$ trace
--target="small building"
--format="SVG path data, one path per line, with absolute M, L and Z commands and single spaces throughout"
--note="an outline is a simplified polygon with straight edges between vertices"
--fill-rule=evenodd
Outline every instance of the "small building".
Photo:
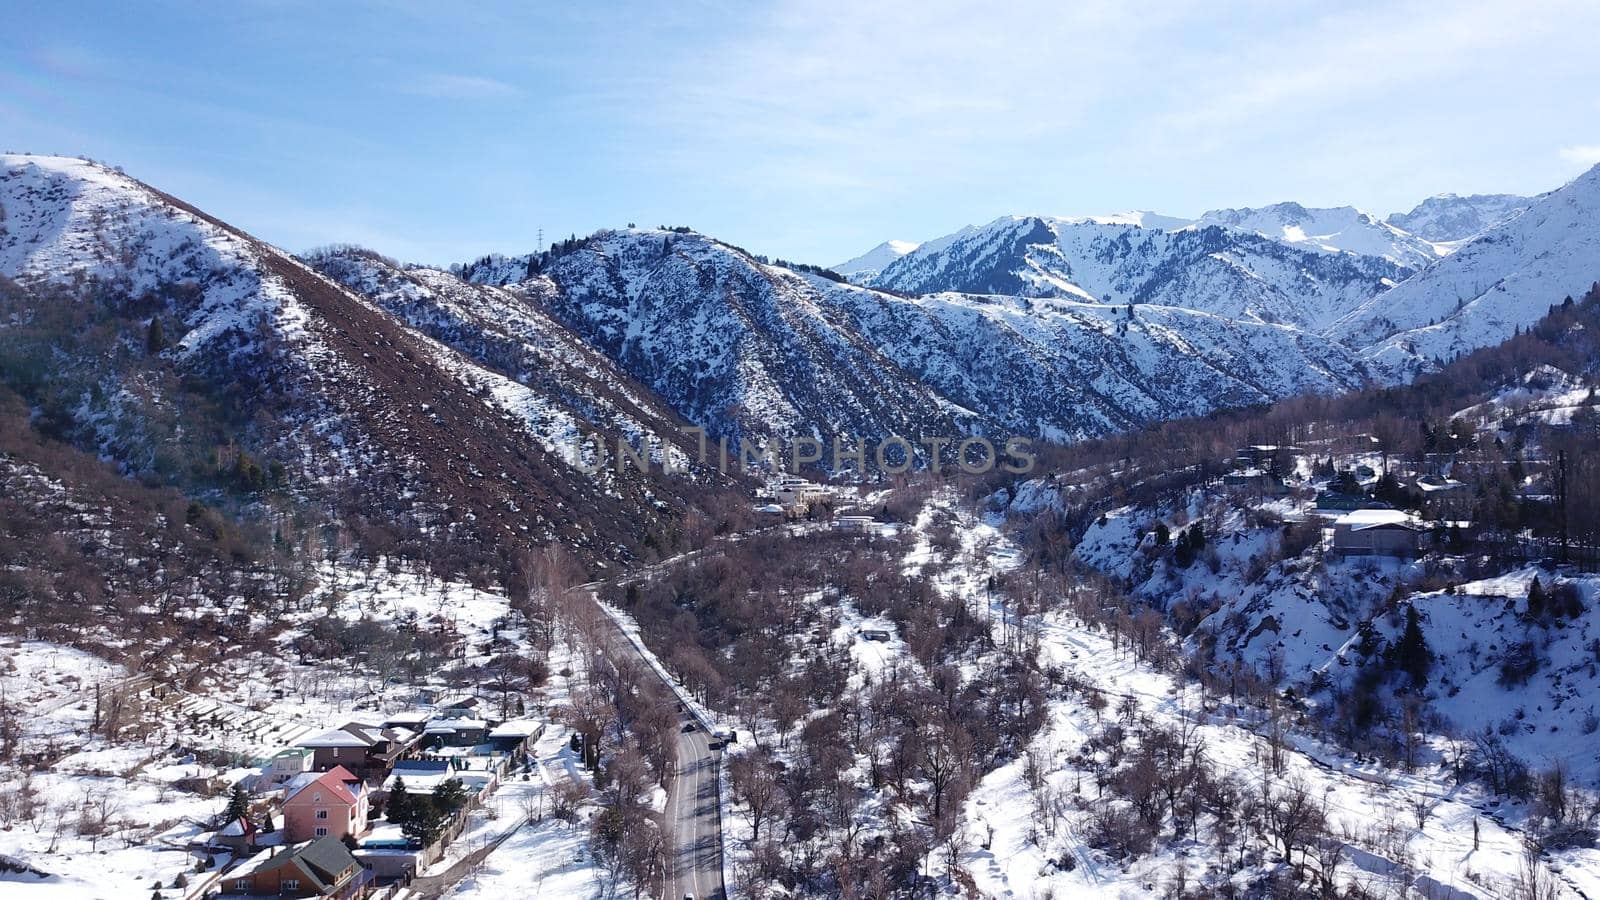
M 219 828 L 210 842 L 212 846 L 225 849 L 238 857 L 242 857 L 254 851 L 257 845 L 258 826 L 248 817 L 240 817 L 223 825 Z
M 397 731 L 402 729 L 414 734 L 420 734 L 427 721 L 434 715 L 430 710 L 414 709 L 387 715 L 382 724 L 383 728 Z
M 315 760 L 315 752 L 311 748 L 301 747 L 293 747 L 277 752 L 263 768 L 261 781 L 257 784 L 268 790 L 277 790 L 297 776 L 314 770 Z
M 1412 516 L 1402 511 L 1389 509 L 1364 509 L 1349 512 L 1335 521 L 1332 552 L 1345 556 L 1377 556 L 1412 557 L 1421 554 L 1426 528 Z
M 1300 447 L 1277 445 L 1254 445 L 1237 449 L 1234 462 L 1238 467 L 1246 469 L 1263 469 L 1275 474 L 1280 474 L 1292 472 L 1304 451 Z
M 404 839 L 386 839 L 373 845 L 366 841 L 353 853 L 357 861 L 379 883 L 404 881 L 414 876 L 425 854 L 424 850 L 412 847 L 410 842 Z M 443 851 L 436 851 L 435 857 Z
M 491 729 L 487 735 L 487 741 L 498 752 L 514 755 L 524 753 L 528 748 L 544 731 L 544 724 L 526 719 L 515 719 L 503 722 Z
M 498 782 L 498 776 L 493 768 L 463 768 L 471 763 L 462 758 L 432 760 L 408 760 L 396 768 L 382 788 L 385 798 L 398 782 L 403 781 L 409 795 L 431 795 L 440 784 L 450 780 L 459 780 L 472 798 L 479 799 L 485 798 Z M 481 758 L 485 764 L 489 758 Z
M 284 823 L 285 840 L 292 842 L 328 837 L 358 836 L 367 830 L 370 807 L 370 794 L 363 780 L 341 766 L 324 773 L 305 773 L 287 785 L 282 808 Z
M 872 517 L 856 515 L 836 516 L 833 521 L 833 528 L 838 531 L 866 534 L 876 534 L 879 530 L 879 524 Z
M 1368 508 L 1372 505 L 1370 500 L 1364 495 L 1347 494 L 1329 490 L 1319 492 L 1316 498 L 1315 508 L 1322 511 L 1347 512 Z
M 222 876 L 220 883 L 224 892 L 233 895 L 286 897 L 323 897 L 354 898 L 364 896 L 372 881 L 372 875 L 360 865 L 350 851 L 335 837 L 324 837 L 302 843 L 263 850 Z
M 1224 486 L 1237 490 L 1271 496 L 1281 496 L 1288 493 L 1288 489 L 1280 475 L 1258 468 L 1246 468 L 1224 475 Z

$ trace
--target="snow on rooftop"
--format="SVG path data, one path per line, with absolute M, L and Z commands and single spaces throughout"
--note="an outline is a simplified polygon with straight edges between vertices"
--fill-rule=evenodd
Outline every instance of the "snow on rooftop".
M 1336 521 L 1337 525 L 1344 526 L 1356 531 L 1385 526 L 1401 526 L 1415 528 L 1421 528 L 1420 522 L 1404 511 L 1391 509 L 1365 509 L 1349 512 Z
M 487 733 L 489 738 L 525 738 L 536 734 L 543 724 L 534 720 L 522 719 L 505 721 Z
M 365 748 L 371 745 L 370 741 L 364 739 L 341 728 L 331 729 L 313 737 L 298 742 L 298 747 L 315 749 L 322 748 Z

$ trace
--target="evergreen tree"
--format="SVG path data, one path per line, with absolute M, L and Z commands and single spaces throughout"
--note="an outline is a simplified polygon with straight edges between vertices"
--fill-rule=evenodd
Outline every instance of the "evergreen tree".
M 1425 686 L 1432 662 L 1431 654 L 1421 629 L 1419 616 L 1414 605 L 1408 605 L 1405 629 L 1394 651 L 1394 663 L 1396 668 L 1410 676 L 1412 686 L 1419 690 Z
M 1527 601 L 1527 615 L 1531 618 L 1536 619 L 1543 618 L 1547 610 L 1547 600 L 1546 593 L 1538 577 L 1535 576 L 1530 586 Z
M 420 796 L 409 801 L 408 806 L 408 813 L 401 827 L 403 834 L 423 847 L 431 846 L 442 836 L 449 821 L 449 815 L 441 810 L 431 799 Z
M 224 815 L 225 821 L 230 823 L 240 819 L 247 818 L 250 806 L 249 798 L 242 786 L 235 785 Z
M 160 354 L 166 347 L 166 341 L 161 318 L 157 315 L 150 320 L 147 333 L 147 352 L 152 355 Z
M 1578 618 L 1584 614 L 1585 609 L 1580 592 L 1575 584 L 1569 583 L 1562 583 L 1549 592 L 1550 599 L 1548 604 L 1555 616 L 1571 620 Z
M 462 781 L 458 778 L 451 778 L 438 785 L 435 789 L 432 800 L 434 805 L 447 816 L 453 814 L 467 805 L 470 796 Z
M 386 817 L 389 822 L 403 826 L 411 814 L 415 801 L 410 796 L 403 778 L 397 778 L 389 793 L 386 803 Z
M 1193 563 L 1195 556 L 1195 532 L 1193 526 L 1183 532 L 1174 543 L 1173 557 L 1175 564 L 1181 568 L 1187 568 Z
M 1363 496 L 1365 492 L 1351 470 L 1345 470 L 1339 474 L 1335 481 L 1330 486 L 1330 490 L 1336 493 L 1348 496 Z

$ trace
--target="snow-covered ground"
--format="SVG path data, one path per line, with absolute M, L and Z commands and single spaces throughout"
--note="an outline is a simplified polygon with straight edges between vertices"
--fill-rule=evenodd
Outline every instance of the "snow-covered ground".
M 222 810 L 226 799 L 175 786 L 180 780 L 213 779 L 222 786 L 245 774 L 244 770 L 223 770 L 152 742 L 110 743 L 93 732 L 94 684 L 113 685 L 125 675 L 122 669 L 78 650 L 40 642 L 7 642 L 0 671 L 0 687 L 18 720 L 18 756 L 33 762 L 0 767 L 0 855 L 21 861 L 52 877 L 42 880 L 23 874 L 5 877 L 6 883 L 26 884 L 29 896 L 83 900 L 136 896 L 147 897 L 157 881 L 169 886 L 181 874 L 195 886 L 205 877 L 193 871 L 198 858 L 182 850 L 185 843 L 203 830 L 202 823 Z M 176 889 L 165 896 L 180 897 L 185 893 Z
M 51 875 L 42 881 L 24 873 L 6 876 L 5 882 L 27 884 L 30 896 L 79 899 L 148 896 L 158 879 L 173 899 L 186 894 L 169 886 L 183 873 L 192 894 L 206 878 L 192 870 L 200 857 L 184 849 L 225 807 L 228 787 L 256 770 L 220 768 L 206 759 L 257 760 L 309 733 L 415 706 L 420 687 L 448 688 L 433 673 L 411 682 L 383 680 L 348 662 L 300 660 L 287 648 L 302 631 L 295 625 L 284 634 L 285 650 L 277 659 L 239 658 L 230 670 L 183 691 L 169 686 L 163 700 L 148 700 L 136 717 L 143 727 L 112 742 L 93 732 L 96 685 L 105 692 L 128 677 L 125 669 L 79 650 L 43 642 L 10 640 L 0 643 L 0 696 L 18 718 L 18 754 L 32 761 L 29 768 L 0 766 L 0 853 Z M 470 663 L 507 650 L 528 650 L 522 629 L 507 622 L 509 604 L 505 596 L 381 565 L 369 572 L 325 566 L 305 620 L 328 614 L 352 623 L 366 617 L 390 623 L 412 618 L 423 628 L 457 635 Z M 586 819 L 569 826 L 549 820 L 517 830 L 477 873 L 489 887 L 460 896 L 523 896 L 527 885 L 544 878 L 547 897 L 592 893 L 598 877 L 592 861 L 577 851 L 587 843 Z M 473 818 L 447 858 L 446 867 L 521 822 L 553 781 L 585 777 L 572 762 L 565 728 L 552 723 L 533 751 L 540 764 L 528 781 L 513 775 Z M 539 716 L 568 702 L 570 683 L 561 673 L 581 665 L 572 649 L 559 640 L 547 659 L 552 673 L 527 714 Z
M 1442 757 L 1443 739 L 1430 740 L 1423 764 L 1412 773 L 1399 773 L 1290 732 L 1281 782 L 1298 777 L 1325 808 L 1334 833 L 1345 841 L 1343 880 L 1386 889 L 1450 886 L 1458 897 L 1507 897 L 1523 863 L 1523 840 L 1516 828 L 1527 812 L 1498 800 L 1476 785 L 1456 786 Z M 1192 884 L 1212 867 L 1216 850 L 1203 842 L 1176 841 L 1130 863 L 1114 861 L 1086 845 L 1082 828 L 1097 795 L 1093 769 L 1073 759 L 1101 722 L 1078 694 L 1052 700 L 1048 725 L 1033 742 L 1033 754 L 1043 769 L 1044 798 L 1030 787 L 1027 759 L 1019 759 L 983 777 L 964 807 L 970 849 L 961 862 L 986 897 L 1141 897 L 1172 884 L 1180 868 Z M 1192 728 L 1214 770 L 1259 789 L 1270 752 L 1262 713 L 1203 704 L 1199 691 L 1136 662 L 1128 650 L 1061 610 L 1027 620 L 1022 626 L 1039 644 L 1042 665 L 1053 666 L 1110 699 L 1109 719 L 1126 697 L 1137 707 L 1137 716 L 1159 725 Z M 1580 850 L 1557 855 L 1553 860 L 1563 890 L 1582 889 L 1592 897 L 1600 879 L 1600 851 Z M 976 600 L 984 571 L 1011 564 L 1015 551 L 1003 540 L 983 539 L 988 561 L 974 564 L 977 576 L 964 579 Z M 1045 799 L 1071 811 L 1054 828 L 1035 812 Z M 962 533 L 983 535 L 983 526 L 969 519 Z
M 596 896 L 607 881 L 605 873 L 589 851 L 589 820 L 594 808 L 581 808 L 577 820 L 569 822 L 549 816 L 550 792 L 566 781 L 589 783 L 568 743 L 570 730 L 550 726 L 532 750 L 536 763 L 526 779 L 514 773 L 482 809 L 471 814 L 468 826 L 443 859 L 428 868 L 427 874 L 444 871 L 491 844 L 499 843 L 443 896 L 455 900 L 505 900 L 509 898 L 558 898 Z
M 1505 387 L 1488 400 L 1457 412 L 1453 417 L 1494 426 L 1503 431 L 1516 425 L 1531 422 L 1560 426 L 1571 425 L 1574 416 L 1585 410 L 1592 413 L 1598 411 L 1595 385 L 1552 366 L 1540 366 L 1528 372 L 1517 382 Z

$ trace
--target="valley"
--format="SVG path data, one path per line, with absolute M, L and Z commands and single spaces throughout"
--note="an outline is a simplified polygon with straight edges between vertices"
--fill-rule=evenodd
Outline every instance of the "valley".
M 0 762 L 0 880 L 41 896 L 191 898 L 262 891 L 288 865 L 340 896 L 1052 897 L 1600 897 L 1596 601 L 1600 168 L 1538 197 L 1439 197 L 1394 217 L 1287 203 L 1199 215 L 1009 216 L 919 243 L 889 242 L 835 269 L 768 258 L 683 226 L 610 228 L 524 253 L 421 266 L 348 244 L 290 254 L 118 170 L 85 160 L 12 154 L 0 159 Z M 904 467 L 832 453 L 801 472 L 761 462 L 763 446 L 872 446 L 909 439 Z M 1027 439 L 1026 466 L 961 467 L 961 441 Z M 583 447 L 631 448 L 649 466 L 593 465 Z M 756 463 L 720 467 L 695 436 Z

